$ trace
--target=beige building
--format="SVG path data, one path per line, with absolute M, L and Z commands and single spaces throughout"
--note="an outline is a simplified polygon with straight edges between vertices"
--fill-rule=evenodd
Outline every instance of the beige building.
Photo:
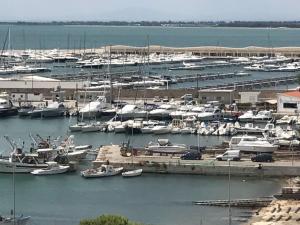
M 197 93 L 199 93 L 199 100 L 201 104 L 204 104 L 210 101 L 218 101 L 221 103 L 226 104 L 230 104 L 234 103 L 237 98 L 238 100 L 238 95 L 237 91 L 233 90 L 220 90 L 208 89 L 204 89 L 206 90 L 201 90 Z

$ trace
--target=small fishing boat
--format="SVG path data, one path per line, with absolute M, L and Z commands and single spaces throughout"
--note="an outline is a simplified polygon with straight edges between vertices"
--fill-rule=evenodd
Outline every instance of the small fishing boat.
M 81 176 L 85 177 L 86 178 L 96 178 L 112 176 L 120 174 L 123 170 L 123 167 L 114 168 L 112 165 L 106 165 L 102 164 L 100 168 L 94 169 L 88 169 L 81 172 Z
M 127 171 L 122 173 L 122 176 L 125 177 L 133 177 L 140 176 L 142 173 L 143 169 L 137 169 L 135 170 Z
M 36 175 L 48 175 L 61 174 L 67 172 L 70 167 L 71 166 L 65 166 L 57 164 L 57 162 L 47 162 L 48 167 L 46 168 L 33 170 L 31 173 L 31 174 Z
M 21 216 L 10 217 L 6 217 L 0 216 L 0 225 L 26 225 L 28 221 L 30 218 L 30 216 L 25 216 L 21 215 Z

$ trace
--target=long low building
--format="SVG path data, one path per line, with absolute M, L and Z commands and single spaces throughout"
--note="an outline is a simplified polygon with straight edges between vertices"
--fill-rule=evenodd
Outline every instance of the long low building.
M 225 57 L 229 56 L 236 57 L 266 56 L 285 55 L 283 56 L 296 58 L 300 57 L 300 47 L 273 47 L 275 48 L 263 47 L 252 46 L 241 48 L 226 47 L 216 46 L 211 46 L 189 47 L 169 47 L 152 45 L 148 47 L 139 47 L 119 45 L 114 45 L 116 46 L 104 47 L 104 51 L 119 54 L 123 53 L 130 54 L 140 53 L 138 54 L 157 53 L 190 53 L 210 57 Z

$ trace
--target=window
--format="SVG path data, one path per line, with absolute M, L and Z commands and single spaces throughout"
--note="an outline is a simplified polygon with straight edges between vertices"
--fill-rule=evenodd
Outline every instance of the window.
M 283 103 L 283 108 L 288 108 L 297 109 L 297 103 Z
M 218 101 L 222 100 L 222 98 L 223 97 L 219 96 L 217 97 L 216 98 L 217 102 Z
M 206 100 L 207 99 L 205 95 L 204 97 L 203 95 L 202 100 Z

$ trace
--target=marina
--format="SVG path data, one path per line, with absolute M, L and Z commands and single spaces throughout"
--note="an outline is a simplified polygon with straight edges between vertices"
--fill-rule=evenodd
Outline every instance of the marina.
M 161 225 L 198 224 L 225 225 L 229 219 L 236 225 L 249 220 L 254 208 L 269 207 L 280 193 L 283 178 L 299 176 L 300 172 L 300 147 L 298 103 L 299 44 L 296 38 L 293 47 L 283 38 L 274 42 L 276 47 L 271 46 L 270 40 L 262 40 L 259 36 L 252 42 L 228 38 L 228 32 L 236 34 L 241 32 L 228 28 L 222 30 L 225 38 L 200 40 L 201 32 L 221 32 L 212 28 L 186 29 L 186 33 L 195 31 L 200 37 L 183 40 L 182 28 L 167 28 L 123 27 L 77 27 L 41 26 L 46 34 L 55 30 L 58 36 L 51 36 L 38 47 L 26 28 L 24 35 L 30 37 L 26 46 L 20 39 L 20 25 L 8 29 L 0 24 L 4 36 L 0 72 L 0 156 L 0 180 L 3 197 L 0 204 L 1 214 L 8 215 L 11 209 L 11 177 L 15 179 L 17 196 L 15 213 L 31 216 L 27 224 L 78 224 L 81 219 L 102 214 L 120 214 L 144 223 Z M 143 36 L 125 37 L 116 41 L 113 37 L 115 32 L 138 32 L 146 30 L 150 33 L 159 32 L 156 36 Z M 262 29 L 254 31 L 267 36 L 273 32 L 287 35 L 294 38 L 294 29 L 288 34 L 281 30 L 270 30 Z M 98 37 L 92 46 L 91 33 L 96 34 L 101 31 L 104 39 Z M 177 34 L 166 43 L 166 30 L 168 35 Z M 228 215 L 227 205 L 233 206 L 232 215 Z M 84 31 L 84 40 L 78 41 Z M 68 30 L 69 44 L 65 39 Z M 270 220 L 281 220 L 272 216 Z M 29 30 L 39 28 L 28 26 Z M 14 49 L 9 47 L 12 41 Z M 250 32 L 241 28 L 246 33 Z

